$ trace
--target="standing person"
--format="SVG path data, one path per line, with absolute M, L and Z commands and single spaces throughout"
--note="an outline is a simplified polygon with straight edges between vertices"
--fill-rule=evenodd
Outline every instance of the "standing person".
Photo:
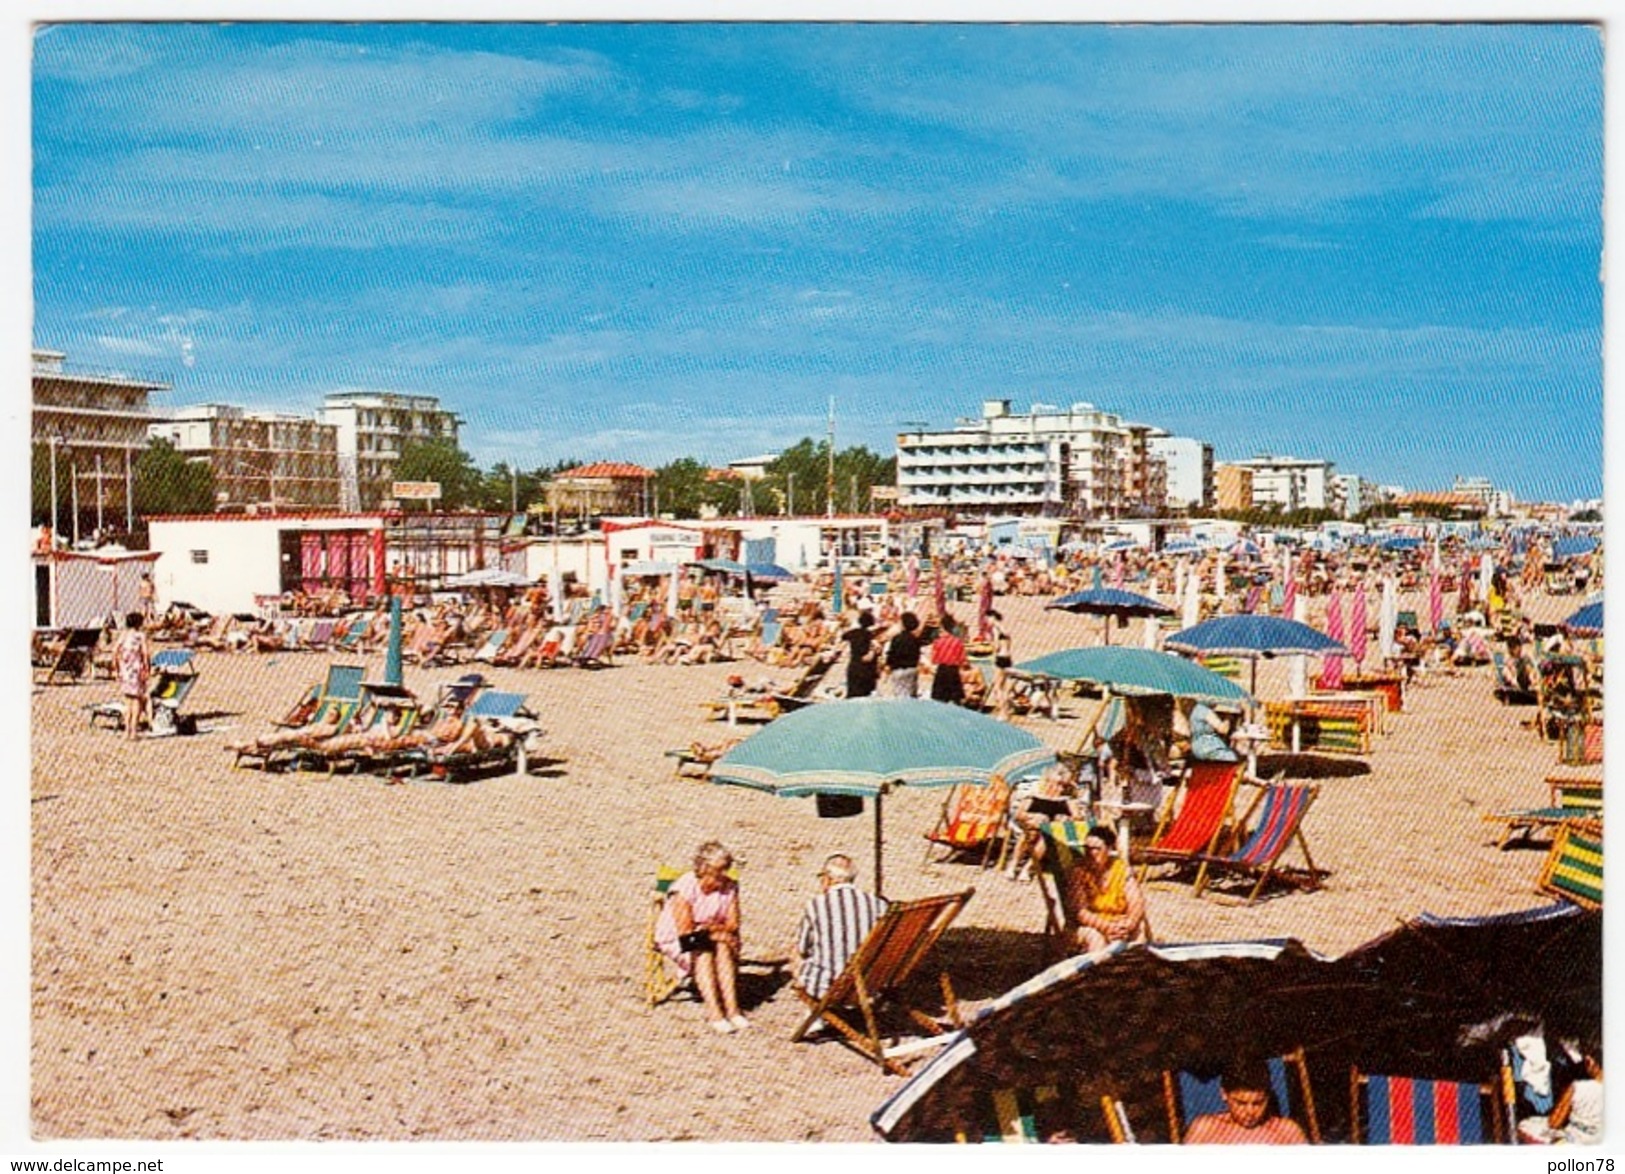
M 114 663 L 125 705 L 125 736 L 128 741 L 139 737 L 139 727 L 146 710 L 151 669 L 151 651 L 142 629 L 143 617 L 138 611 L 126 615 L 125 626 L 114 647 Z
M 155 587 L 151 571 L 142 575 L 139 585 L 138 594 L 140 610 L 144 618 L 149 621 L 155 616 Z
M 995 675 L 988 703 L 994 716 L 1006 720 L 1010 717 L 1009 706 L 1010 686 L 1007 673 L 1013 665 L 1012 640 L 999 611 L 991 609 L 986 614 L 989 622 L 990 636 L 994 649 Z
M 734 863 L 731 853 L 719 842 L 709 841 L 701 845 L 693 858 L 693 870 L 673 881 L 655 929 L 655 945 L 682 970 L 693 975 L 696 988 L 704 1001 L 712 1030 L 724 1035 L 749 1028 L 752 1024 L 741 1014 L 737 999 L 737 977 L 740 949 L 738 884 L 727 874 Z
M 847 699 L 871 696 L 875 691 L 878 675 L 878 649 L 874 636 L 874 616 L 869 608 L 859 610 L 856 623 L 845 631 L 841 637 L 847 643 L 846 694 Z
M 957 625 L 952 616 L 943 615 L 940 633 L 931 645 L 929 654 L 933 668 L 930 699 L 959 705 L 965 699 L 962 672 L 968 662 L 964 643 L 957 633 Z
M 798 985 L 813 998 L 822 997 L 887 909 L 887 901 L 859 888 L 856 883 L 857 873 L 851 858 L 844 854 L 834 854 L 828 857 L 819 873 L 820 893 L 807 903 L 801 918 L 793 951 L 793 968 Z
M 901 630 L 893 636 L 887 646 L 885 660 L 891 693 L 896 697 L 918 697 L 918 676 L 922 645 L 918 632 L 920 624 L 918 617 L 912 611 L 905 611 L 900 618 Z

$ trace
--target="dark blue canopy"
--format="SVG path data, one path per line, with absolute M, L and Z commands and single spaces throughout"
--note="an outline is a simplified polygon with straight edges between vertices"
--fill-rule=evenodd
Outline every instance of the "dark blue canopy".
M 1600 634 L 1603 630 L 1603 600 L 1598 600 L 1581 607 L 1564 621 L 1564 626 L 1571 634 Z
M 1215 618 L 1173 634 L 1164 640 L 1164 647 L 1188 653 L 1258 657 L 1301 654 L 1316 655 L 1349 655 L 1347 647 L 1303 623 L 1279 617 L 1263 615 L 1236 615 Z
M 1588 535 L 1575 535 L 1556 539 L 1552 545 L 1553 558 L 1562 559 L 1584 556 L 1594 552 L 1598 545 L 1596 538 Z
M 1077 591 L 1052 601 L 1046 608 L 1069 611 L 1075 614 L 1108 615 L 1121 618 L 1173 614 L 1176 609 L 1147 596 L 1119 589 L 1102 587 Z

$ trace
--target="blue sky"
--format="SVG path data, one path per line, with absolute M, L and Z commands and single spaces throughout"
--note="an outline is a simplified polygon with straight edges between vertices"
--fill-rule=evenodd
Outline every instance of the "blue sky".
M 174 385 L 160 405 L 216 400 L 311 411 L 327 390 L 364 387 L 436 394 L 465 418 L 464 445 L 481 462 L 613 458 L 653 465 L 683 454 L 718 463 L 822 434 L 829 396 L 837 399 L 838 441 L 887 451 L 904 421 L 947 425 L 988 398 L 1095 405 L 1213 443 L 1220 460 L 1266 451 L 1333 458 L 1341 470 L 1419 489 L 1482 473 L 1529 499 L 1602 493 L 1602 44 L 1597 29 L 1575 25 L 1105 27 L 962 25 L 57 25 L 36 35 L 34 51 L 34 341 L 91 367 L 149 373 Z

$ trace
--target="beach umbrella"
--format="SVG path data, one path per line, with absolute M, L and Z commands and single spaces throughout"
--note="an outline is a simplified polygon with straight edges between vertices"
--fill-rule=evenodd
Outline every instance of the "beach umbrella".
M 1168 695 L 1199 700 L 1212 705 L 1251 706 L 1255 699 L 1236 683 L 1188 659 L 1164 652 L 1126 647 L 1093 647 L 1066 649 L 1015 664 L 1013 671 L 1060 680 L 1090 682 L 1114 693 L 1129 696 Z
M 784 582 L 793 581 L 796 577 L 795 573 L 783 567 L 773 563 L 749 563 L 744 565 L 744 572 L 754 579 L 766 582 Z
M 1348 636 L 1348 644 L 1358 672 L 1363 670 L 1363 664 L 1368 648 L 1368 633 L 1367 596 L 1365 583 L 1362 579 L 1356 586 L 1350 610 Z
M 1091 567 L 1091 588 L 1098 591 L 1104 588 L 1102 569 L 1100 564 L 1097 560 Z
M 1103 588 L 1074 592 L 1053 601 L 1045 608 L 1085 615 L 1098 615 L 1107 618 L 1103 643 L 1110 644 L 1110 618 L 1116 618 L 1119 623 L 1130 617 L 1151 617 L 1174 614 L 1173 608 L 1150 597 L 1116 588 Z
M 1101 551 L 1105 553 L 1119 553 L 1134 549 L 1139 545 L 1134 539 L 1124 537 L 1111 540 L 1100 547 Z
M 912 553 L 908 558 L 906 566 L 906 596 L 911 600 L 917 598 L 919 575 L 919 557 Z
M 1430 631 L 1436 634 L 1442 626 L 1443 614 L 1443 601 L 1440 571 L 1436 556 L 1434 564 L 1430 570 L 1428 592 L 1428 607 Z
M 680 574 L 678 570 L 674 568 L 668 580 L 667 605 L 667 615 L 675 620 L 679 611 L 679 582 Z
M 1599 599 L 1580 607 L 1565 620 L 1563 626 L 1569 634 L 1584 637 L 1593 637 L 1603 635 L 1603 601 Z
M 1160 636 L 1160 625 L 1158 619 L 1151 617 L 1147 617 L 1143 620 L 1142 647 L 1147 650 L 1157 650 Z
M 1487 550 L 1480 554 L 1479 567 L 1478 597 L 1486 609 L 1486 618 L 1493 618 L 1488 615 L 1489 600 L 1491 595 L 1495 563 L 1493 557 Z
M 1202 548 L 1194 539 L 1186 537 L 1175 537 L 1168 540 L 1163 547 L 1163 553 L 1170 555 L 1185 555 L 1198 553 Z
M 1258 545 L 1245 537 L 1241 537 L 1229 547 L 1228 552 L 1231 556 L 1240 559 L 1254 559 L 1261 556 L 1262 550 Z
M 1586 535 L 1574 535 L 1555 539 L 1550 550 L 1554 561 L 1559 561 L 1591 554 L 1597 549 L 1598 545 L 1596 538 Z
M 518 587 L 530 585 L 531 580 L 521 574 L 499 567 L 492 567 L 472 571 L 448 578 L 444 585 L 448 588 L 456 589 L 486 587 Z
M 402 612 L 400 596 L 391 594 L 389 604 L 389 628 L 384 671 L 384 683 L 398 686 L 403 684 L 402 629 Z
M 749 569 L 747 565 L 731 559 L 721 558 L 711 558 L 692 562 L 686 565 L 696 566 L 708 572 L 735 575 L 745 575 Z
M 843 595 L 843 580 L 841 559 L 838 554 L 832 554 L 832 561 L 834 565 L 833 576 L 833 588 L 832 613 L 839 616 L 842 612 L 844 604 Z
M 934 609 L 939 620 L 947 615 L 947 605 L 945 587 L 943 577 L 943 558 L 940 554 L 933 558 L 933 572 L 934 578 L 933 595 Z
M 1163 642 L 1164 648 L 1189 654 L 1245 657 L 1252 661 L 1252 692 L 1256 695 L 1257 660 L 1283 655 L 1309 655 L 1322 656 L 1346 654 L 1346 647 L 1303 623 L 1281 617 L 1246 615 L 1218 617 L 1187 628 L 1168 637 Z
M 1387 551 L 1402 552 L 1416 550 L 1423 545 L 1424 539 L 1420 537 L 1399 535 L 1389 537 L 1383 541 L 1382 548 Z
M 1284 586 L 1282 599 L 1281 612 L 1283 616 L 1291 617 L 1295 616 L 1295 607 L 1297 596 L 1297 587 L 1294 569 L 1294 557 L 1289 551 L 1284 560 Z
M 552 617 L 555 623 L 562 621 L 564 614 L 563 583 L 560 571 L 556 567 L 548 573 L 548 597 L 551 603 Z
M 1187 573 L 1185 587 L 1186 591 L 1183 601 L 1183 613 L 1182 620 L 1185 628 L 1194 628 L 1200 621 L 1200 607 L 1201 587 L 1200 574 L 1193 564 Z
M 1215 558 L 1214 577 L 1214 592 L 1222 604 L 1226 595 L 1225 562 L 1225 553 L 1223 549 L 1215 549 L 1214 554 Z
M 1328 602 L 1326 622 L 1326 635 L 1329 640 L 1342 644 L 1344 638 L 1342 592 L 1334 589 Z M 1344 666 L 1341 655 L 1332 655 L 1327 658 L 1323 667 L 1321 678 L 1322 686 L 1329 690 L 1337 690 L 1342 687 Z
M 942 787 L 965 783 L 986 785 L 997 775 L 1010 779 L 1054 763 L 1054 753 L 1039 738 L 1010 724 L 958 706 L 923 699 L 866 697 L 810 706 L 784 714 L 728 751 L 713 764 L 709 778 L 714 783 L 747 787 L 783 797 L 838 795 L 872 798 L 875 811 L 875 874 L 877 891 L 882 885 L 882 798 L 893 786 Z

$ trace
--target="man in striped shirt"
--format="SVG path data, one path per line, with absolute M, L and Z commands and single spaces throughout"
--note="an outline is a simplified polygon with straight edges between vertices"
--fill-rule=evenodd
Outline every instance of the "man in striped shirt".
M 828 857 L 819 875 L 821 893 L 808 902 L 799 926 L 795 948 L 795 970 L 800 986 L 814 998 L 823 996 L 885 911 L 886 901 L 857 887 L 853 861 L 843 853 Z

